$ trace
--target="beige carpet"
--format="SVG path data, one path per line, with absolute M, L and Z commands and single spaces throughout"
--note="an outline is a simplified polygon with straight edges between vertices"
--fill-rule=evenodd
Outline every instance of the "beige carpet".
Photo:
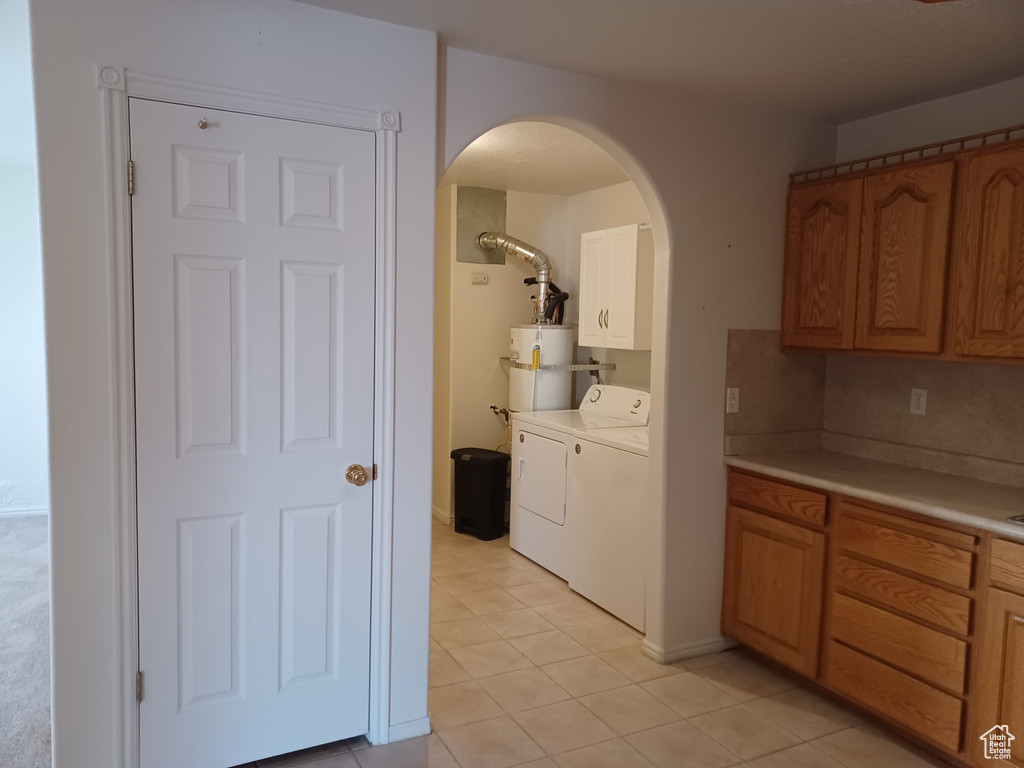
M 0 520 L 0 768 L 49 768 L 51 764 L 49 643 L 49 564 L 48 519 L 45 515 L 1 515 Z

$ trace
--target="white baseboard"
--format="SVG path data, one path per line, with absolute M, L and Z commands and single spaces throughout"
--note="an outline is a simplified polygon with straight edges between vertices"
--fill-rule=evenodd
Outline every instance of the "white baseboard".
M 735 646 L 735 640 L 720 635 L 718 636 L 676 646 L 672 648 L 665 649 L 655 646 L 645 639 L 642 646 L 643 651 L 645 655 L 661 664 L 667 664 L 685 659 L 726 650 Z
M 436 506 L 432 508 L 432 512 L 433 518 L 446 525 L 451 525 L 455 516 L 449 511 L 443 511 Z
M 431 732 L 429 716 L 428 717 L 399 724 L 390 726 L 389 733 L 389 737 L 390 743 L 428 734 Z

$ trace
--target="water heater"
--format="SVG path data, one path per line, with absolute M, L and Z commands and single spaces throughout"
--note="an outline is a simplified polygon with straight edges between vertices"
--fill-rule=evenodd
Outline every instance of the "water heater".
M 509 410 L 516 411 L 564 410 L 571 408 L 572 380 L 572 371 L 542 370 L 544 366 L 572 364 L 574 327 L 570 326 L 549 324 L 526 324 L 512 327 L 510 337 L 510 356 L 517 363 L 530 365 L 530 370 L 514 366 L 510 368 Z

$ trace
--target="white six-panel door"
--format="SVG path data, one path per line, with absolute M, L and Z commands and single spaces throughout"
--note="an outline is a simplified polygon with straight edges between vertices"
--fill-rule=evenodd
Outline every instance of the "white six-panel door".
M 369 132 L 133 99 L 129 111 L 136 190 L 132 200 L 138 497 L 139 652 L 146 693 L 140 705 L 141 768 L 223 768 L 364 733 L 368 725 L 371 484 L 359 488 L 344 480 L 347 466 L 372 463 L 375 210 L 375 135 Z

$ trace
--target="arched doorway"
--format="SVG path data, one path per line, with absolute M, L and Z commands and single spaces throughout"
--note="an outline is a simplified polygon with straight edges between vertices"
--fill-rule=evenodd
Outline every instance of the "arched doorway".
M 576 361 L 595 359 L 615 364 L 615 370 L 602 375 L 602 381 L 664 394 L 668 235 L 660 203 L 643 171 L 624 149 L 589 127 L 549 118 L 507 123 L 483 134 L 456 158 L 440 181 L 437 203 L 435 294 L 434 518 L 443 525 L 451 520 L 452 449 L 468 446 L 495 448 L 505 439 L 505 422 L 489 407 L 507 405 L 508 374 L 497 358 L 508 353 L 508 327 L 529 320 L 531 291 L 522 281 L 533 273 L 524 263 L 484 264 L 458 260 L 459 217 L 475 204 L 474 190 L 496 193 L 505 210 L 504 231 L 545 251 L 554 263 L 554 281 L 569 295 L 564 322 L 577 324 L 580 236 L 584 232 L 635 223 L 653 230 L 656 281 L 648 300 L 656 307 L 651 351 L 576 348 Z M 661 630 L 662 570 L 658 531 L 662 524 L 662 429 L 652 421 L 649 515 L 652 533 L 647 605 L 649 634 Z M 573 408 L 594 378 L 578 372 L 574 386 Z M 659 404 L 656 418 L 663 418 L 664 408 Z

